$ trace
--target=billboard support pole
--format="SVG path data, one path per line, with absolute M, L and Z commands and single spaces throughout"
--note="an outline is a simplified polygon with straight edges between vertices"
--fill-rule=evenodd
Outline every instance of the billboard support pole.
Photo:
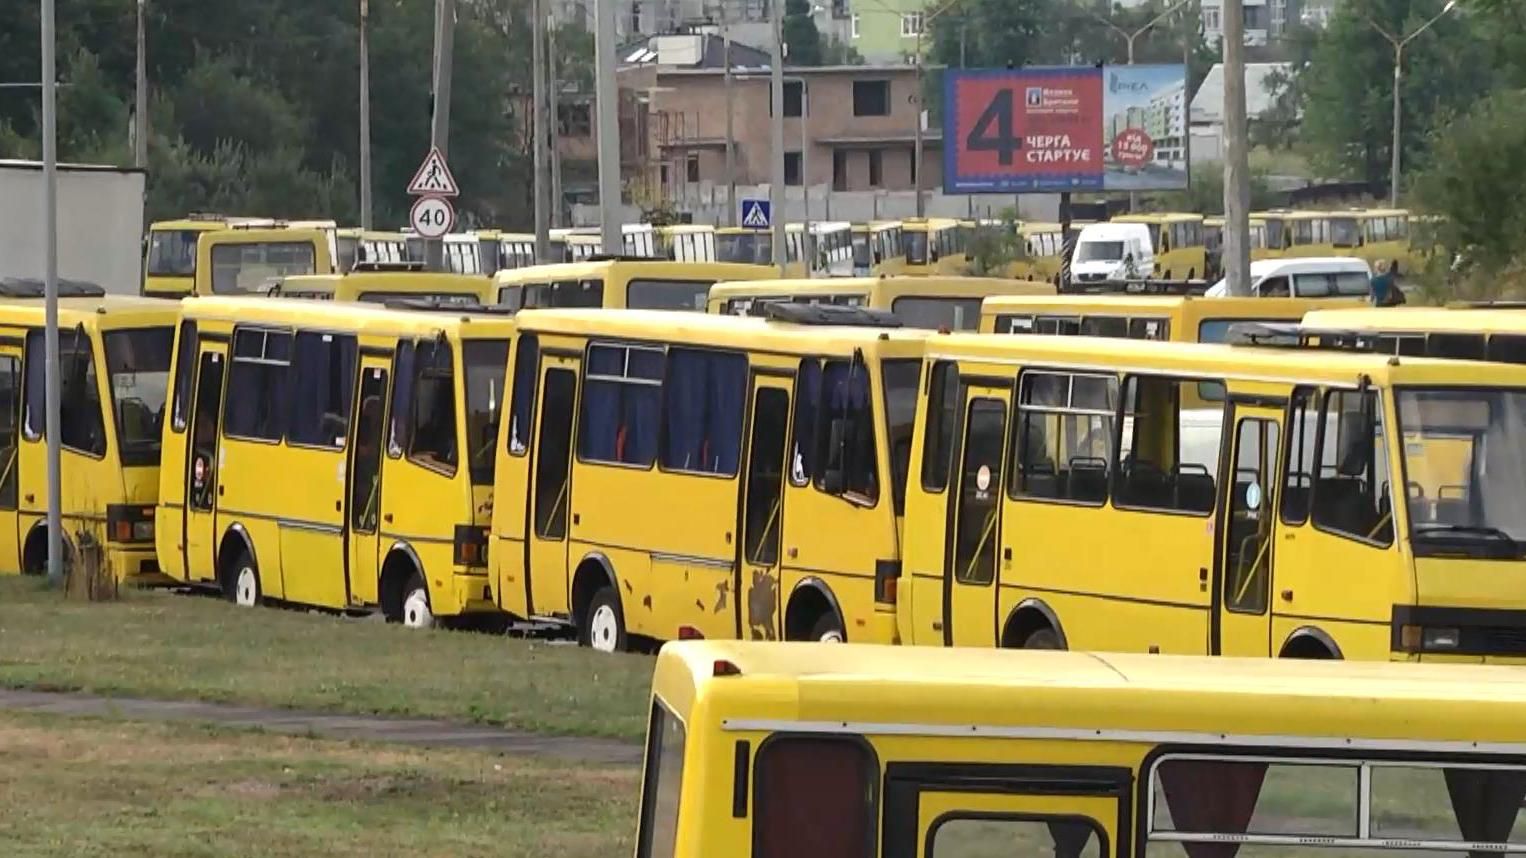
M 1062 240 L 1062 250 L 1058 289 L 1062 293 L 1069 292 L 1071 284 L 1071 262 L 1073 247 L 1073 243 L 1071 235 L 1072 215 L 1071 210 L 1071 194 L 1063 191 L 1060 195 L 1059 208 L 1059 217 Z

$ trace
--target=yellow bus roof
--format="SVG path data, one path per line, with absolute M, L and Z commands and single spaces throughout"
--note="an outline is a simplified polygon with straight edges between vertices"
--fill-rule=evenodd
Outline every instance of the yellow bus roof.
M 855 348 L 875 347 L 889 342 L 899 353 L 921 355 L 921 346 L 930 332 L 911 329 L 803 325 L 771 321 L 764 318 L 651 310 L 593 309 L 534 309 L 521 311 L 516 317 L 520 330 L 594 337 L 732 346 L 743 350 L 811 354 L 848 354 Z
M 470 308 L 452 307 L 448 310 L 434 311 L 394 309 L 371 303 L 242 297 L 207 296 L 183 299 L 180 306 L 186 318 L 221 320 L 236 324 L 261 324 L 273 326 L 312 326 L 330 330 L 383 335 L 454 333 L 461 336 L 504 336 L 513 333 L 515 325 L 512 315 L 477 313 Z
M 653 259 L 606 259 L 540 265 L 501 270 L 494 275 L 494 282 L 500 285 L 510 285 L 539 282 L 601 278 L 617 267 L 631 278 L 656 278 L 686 280 L 751 280 L 775 275 L 773 266 L 735 263 L 673 261 Z
M 484 276 L 437 272 L 401 271 L 358 271 L 342 275 L 336 274 L 295 275 L 284 277 L 276 294 L 298 292 L 330 294 L 340 296 L 340 300 L 354 300 L 344 296 L 357 295 L 366 290 L 405 293 L 436 294 L 466 294 L 485 297 L 495 290 Z
M 1409 333 L 1448 332 L 1463 333 L 1526 333 L 1526 307 L 1502 308 L 1474 307 L 1407 307 L 1377 308 L 1369 307 L 1358 309 L 1317 309 L 1303 316 L 1304 328 L 1330 331 L 1343 330 Z
M 176 301 L 155 298 L 123 295 L 107 295 L 98 297 L 68 297 L 58 299 L 59 323 L 61 331 L 81 324 L 88 328 L 124 328 L 169 325 L 174 324 L 180 308 Z M 45 306 L 42 298 L 0 298 L 0 325 L 40 326 L 45 324 Z
M 754 280 L 745 282 L 717 282 L 710 290 L 710 300 L 733 297 L 788 295 L 853 295 L 868 296 L 877 294 L 888 299 L 906 296 L 983 298 L 994 295 L 1054 295 L 1055 285 L 1046 282 L 1008 279 L 959 276 L 910 276 L 884 275 L 875 277 L 862 277 Z
M 1184 213 L 1141 213 L 1119 215 L 1111 218 L 1111 222 L 1122 223 L 1146 223 L 1153 224 L 1198 221 L 1204 220 L 1204 216 L 1200 214 Z
M 1501 386 L 1526 387 L 1526 365 L 1491 365 L 1487 378 L 1480 378 L 1480 364 L 1473 362 L 1353 352 L 1343 352 L 1297 347 L 1266 347 L 1072 336 L 995 336 L 988 334 L 957 333 L 930 337 L 927 341 L 928 359 L 947 357 L 989 362 L 1076 368 L 1115 372 L 1122 368 L 1268 382 L 1319 381 L 1354 384 L 1366 377 L 1379 384 L 1448 384 L 1485 382 Z
M 983 311 L 988 313 L 1021 311 L 1044 312 L 1069 311 L 1119 315 L 1126 313 L 1151 313 L 1163 315 L 1186 315 L 1189 309 L 1197 315 L 1255 318 L 1301 318 L 1312 309 L 1322 306 L 1357 307 L 1367 305 L 1366 299 L 1301 298 L 1213 297 L 1182 295 L 1157 295 L 1068 294 L 1064 295 L 992 295 L 983 301 Z
M 1526 751 L 1520 724 L 1526 712 L 1526 671 L 1482 665 L 1268 659 L 824 644 L 696 641 L 667 644 L 658 656 L 653 691 L 685 719 L 695 703 L 706 703 L 710 727 L 723 718 L 741 729 L 790 730 L 789 724 L 854 733 L 983 738 L 1002 735 L 1001 730 L 1038 729 L 1030 738 L 1142 742 L 1203 741 L 1228 744 L 1243 736 L 1285 740 L 1362 738 L 1377 741 L 1509 744 L 1518 754 Z M 716 676 L 717 662 L 736 669 L 737 675 Z

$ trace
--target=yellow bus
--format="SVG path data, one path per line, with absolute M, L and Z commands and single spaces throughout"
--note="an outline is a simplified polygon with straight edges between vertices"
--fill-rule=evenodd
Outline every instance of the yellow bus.
M 1312 311 L 1303 317 L 1301 328 L 1306 338 L 1338 344 L 1369 344 L 1379 352 L 1404 356 L 1424 356 L 1526 364 L 1526 306 L 1481 304 L 1452 306 L 1444 308 L 1411 306 L 1384 308 L 1324 309 Z
M 509 412 L 498 447 L 492 542 L 493 581 L 504 611 L 517 617 L 571 626 L 583 645 L 606 651 L 625 649 L 634 638 L 656 640 L 699 637 L 892 641 L 896 627 L 891 583 L 899 566 L 899 520 L 921 348 L 920 334 L 873 327 L 884 315 L 853 308 L 779 306 L 769 319 L 638 311 L 543 310 L 518 314 Z
M 1261 219 L 1266 224 L 1269 249 L 1267 258 L 1328 257 L 1346 255 L 1336 245 L 1332 237 L 1329 213 L 1320 211 L 1273 210 L 1253 213 L 1253 217 Z
M 1330 225 L 1331 243 L 1339 252 L 1361 258 L 1372 264 L 1382 261 L 1397 263 L 1401 271 L 1413 271 L 1414 261 L 1409 236 L 1409 211 L 1401 209 L 1353 209 L 1330 213 Z
M 511 309 L 589 307 L 705 311 L 707 292 L 718 281 L 759 279 L 774 276 L 772 267 L 730 263 L 695 263 L 660 260 L 612 258 L 562 264 L 535 266 L 499 272 L 493 281 L 496 289 L 495 303 Z
M 496 303 L 497 289 L 493 281 L 477 276 L 423 271 L 411 267 L 399 270 L 363 270 L 345 274 L 288 276 L 270 292 L 273 297 L 299 298 L 380 304 L 408 299 L 428 299 L 440 304 L 457 303 L 466 306 L 480 306 Z
M 59 329 L 61 399 L 61 499 L 66 557 L 73 557 L 82 536 L 102 545 L 107 568 L 118 581 L 150 584 L 159 580 L 154 551 L 153 511 L 158 485 L 162 423 L 178 305 L 154 299 L 102 295 L 101 289 L 66 283 L 60 286 Z M 0 573 L 44 574 L 47 555 L 47 470 L 44 395 L 44 311 L 41 282 L 0 279 L 0 466 Z
M 203 233 L 231 228 L 237 224 L 253 224 L 273 227 L 275 223 L 273 219 L 234 218 L 221 215 L 193 213 L 186 218 L 151 223 L 145 242 L 144 295 L 178 296 L 192 294 L 195 286 L 198 238 Z
M 955 334 L 930 338 L 912 451 L 906 509 L 900 638 L 910 643 L 1301 657 L 1494 659 L 1526 656 L 1526 636 L 1517 634 L 1526 604 L 1526 473 L 1526 367 L 1307 349 L 1185 344 L 1075 337 L 999 337 Z M 1464 522 L 1412 490 L 1454 479 L 1454 473 L 1430 474 L 1429 443 L 1465 439 L 1469 476 L 1448 497 L 1472 512 Z
M 347 228 L 336 230 L 334 266 L 336 273 L 348 273 L 358 266 L 371 265 L 398 265 L 408 262 L 406 238 L 402 233 L 391 233 Z
M 218 590 L 238 605 L 251 606 L 270 600 L 335 610 L 378 610 L 389 620 L 417 627 L 433 625 L 435 618 L 502 623 L 487 571 L 487 542 L 500 403 L 514 323 L 508 317 L 390 310 L 370 305 L 240 298 L 206 298 L 185 302 L 177 339 L 170 421 L 163 432 L 164 456 L 155 521 L 158 566 L 175 582 Z
M 770 276 L 779 276 L 773 264 L 773 234 L 771 230 L 740 227 L 723 227 L 716 230 L 716 260 L 722 263 L 755 265 L 768 269 Z M 786 226 L 786 242 L 784 276 L 803 277 L 807 275 L 805 263 L 806 255 L 804 231 L 799 224 Z
M 716 230 L 713 225 L 681 224 L 667 226 L 654 227 L 655 255 L 661 258 L 677 261 L 694 262 L 716 262 Z
M 664 647 L 653 674 L 635 855 L 639 858 L 709 858 L 716 855 L 857 858 L 1305 858 L 1312 856 L 1491 855 L 1526 852 L 1521 796 L 1526 787 L 1526 746 L 1519 727 L 1526 715 L 1526 688 L 1515 675 L 1486 667 L 1319 663 L 1110 654 L 907 651 L 881 647 L 703 641 Z
M 1224 217 L 1209 217 L 1204 219 L 1203 233 L 1207 256 L 1205 280 L 1214 281 L 1223 276 L 1222 267 L 1222 259 L 1224 247 Z M 1252 261 L 1270 257 L 1267 236 L 1267 226 L 1264 219 L 1253 217 L 1248 220 L 1250 247 L 1249 254 Z
M 1055 287 L 1049 283 L 991 278 L 932 276 L 885 276 L 879 277 L 788 280 L 762 280 L 739 283 L 718 283 L 709 290 L 708 312 L 732 315 L 759 315 L 763 305 L 784 302 L 857 306 L 889 311 L 906 327 L 953 330 L 976 330 L 980 321 L 982 300 L 994 295 L 1054 295 Z
M 1009 276 L 1030 280 L 1040 280 L 1057 284 L 1063 263 L 1065 244 L 1063 233 L 1058 223 L 1024 222 L 1017 228 L 1024 248 L 1025 258 L 1012 264 Z
M 1204 218 L 1201 214 L 1162 213 L 1121 215 L 1112 218 L 1110 222 L 1147 224 L 1151 229 L 1155 253 L 1155 275 L 1168 280 L 1205 278 L 1208 270 L 1204 230 Z
M 287 275 L 329 274 L 335 270 L 331 247 L 335 245 L 333 233 L 320 228 L 276 227 L 259 226 L 222 228 L 198 231 L 196 235 L 195 261 L 189 268 L 190 276 L 151 276 L 145 280 L 145 294 L 152 297 L 177 298 L 191 296 L 247 294 L 264 292 Z M 150 264 L 148 271 L 161 270 Z M 154 254 L 151 240 L 150 261 Z M 175 270 L 186 270 L 182 264 Z
M 1359 307 L 1368 305 L 1363 299 L 1218 298 L 1184 295 L 1077 294 L 1056 296 L 1030 295 L 993 295 L 982 302 L 979 331 L 986 333 L 1019 334 L 1047 334 L 1211 343 L 1224 343 L 1230 326 L 1241 322 L 1295 322 L 1317 307 Z
M 945 274 L 964 274 L 966 266 L 965 231 L 958 220 L 945 218 L 913 218 L 902 221 L 902 243 L 906 260 L 904 273 L 912 275 Z
M 853 251 L 853 275 L 858 276 L 868 276 L 903 273 L 905 262 L 901 223 L 896 221 L 875 221 L 867 223 L 854 223 L 851 227 L 851 236 Z

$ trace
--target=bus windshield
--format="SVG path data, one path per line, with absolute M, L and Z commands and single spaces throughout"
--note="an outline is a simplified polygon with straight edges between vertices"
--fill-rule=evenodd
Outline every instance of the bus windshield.
M 103 339 L 121 457 L 123 465 L 150 465 L 159 463 L 161 432 L 175 331 L 171 326 L 106 332 Z
M 1361 237 L 1361 229 L 1357 220 L 1353 217 L 1336 217 L 1330 219 L 1329 224 L 1332 246 L 1343 248 L 1352 248 L 1359 245 Z
M 148 276 L 193 276 L 195 272 L 197 242 L 200 230 L 176 230 L 172 231 L 156 231 L 151 233 L 146 267 Z
M 767 265 L 772 263 L 772 235 L 765 232 L 748 232 L 746 233 L 721 233 L 716 236 L 716 259 L 720 262 Z
M 1478 388 L 1401 388 L 1397 393 L 1399 424 L 1402 433 L 1411 535 L 1416 556 L 1475 556 L 1516 559 L 1526 556 L 1526 390 Z
M 928 237 L 926 233 L 908 231 L 903 234 L 902 244 L 907 263 L 914 265 L 927 264 L 928 246 Z
M 504 340 L 467 341 L 462 348 L 466 391 L 466 420 L 470 475 L 473 485 L 492 485 L 496 450 L 495 445 L 504 394 L 504 381 L 508 352 L 508 342 Z
M 869 234 L 855 234 L 852 239 L 853 259 L 855 266 L 866 267 L 873 265 Z
M 633 309 L 646 309 L 704 311 L 711 282 L 703 281 L 638 279 L 630 281 L 627 286 L 626 307 Z
M 309 242 L 266 242 L 218 244 L 211 251 L 213 294 L 225 294 L 257 291 L 269 286 L 285 276 L 315 274 L 315 247 Z

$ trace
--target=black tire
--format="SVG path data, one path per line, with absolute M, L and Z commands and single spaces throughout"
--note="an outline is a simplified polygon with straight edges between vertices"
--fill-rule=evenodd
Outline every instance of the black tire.
M 263 589 L 257 564 L 247 550 L 240 550 L 229 567 L 223 582 L 224 597 L 231 603 L 245 607 L 256 607 L 263 604 Z
M 813 626 L 809 640 L 816 642 L 822 642 L 839 643 L 846 642 L 846 635 L 841 622 L 834 612 L 829 611 L 818 618 Z
M 617 598 L 612 588 L 605 586 L 594 595 L 586 609 L 579 618 L 578 642 L 581 646 L 605 652 L 622 652 L 627 650 L 629 644 L 624 618 Z
M 1044 627 L 1033 632 L 1024 640 L 1022 648 L 1032 650 L 1063 650 L 1064 648 L 1057 633 L 1052 628 Z

